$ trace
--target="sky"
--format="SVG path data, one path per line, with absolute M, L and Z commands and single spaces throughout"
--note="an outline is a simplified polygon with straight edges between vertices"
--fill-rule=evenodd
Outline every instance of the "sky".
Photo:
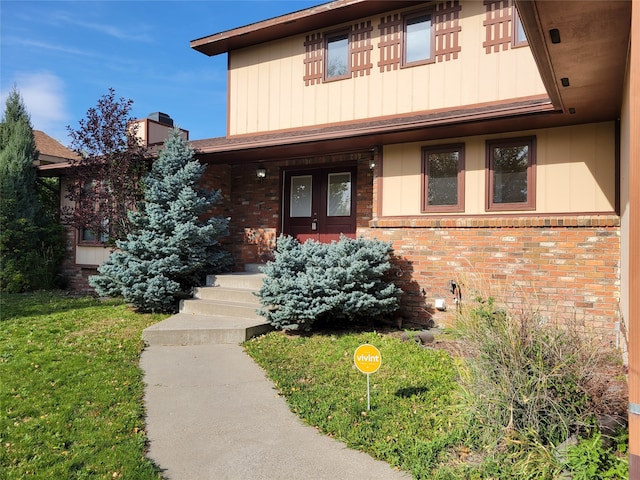
M 7 94 L 16 86 L 30 115 L 33 128 L 45 132 L 68 147 L 70 143 L 66 128 L 78 129 L 80 120 L 113 87 L 116 97 L 134 100 L 130 116 L 142 119 L 155 111 L 169 114 L 176 125 L 189 131 L 190 140 L 225 136 L 226 130 L 226 54 L 209 57 L 190 48 L 189 41 L 320 4 L 327 0 L 274 0 L 126 1 L 122 0 L 100 1 L 81 0 L 69 1 L 0 0 L 0 98 L 3 117 Z

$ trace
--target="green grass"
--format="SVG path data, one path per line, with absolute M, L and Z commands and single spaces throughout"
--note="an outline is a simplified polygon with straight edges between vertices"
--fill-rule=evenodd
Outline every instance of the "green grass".
M 120 302 L 113 301 L 103 302 L 93 298 L 74 298 L 55 293 L 37 293 L 26 295 L 3 294 L 0 303 L 0 443 L 0 476 L 4 479 L 40 478 L 73 479 L 96 478 L 156 479 L 161 478 L 158 468 L 145 457 L 146 438 L 144 423 L 142 374 L 137 363 L 142 349 L 141 330 L 167 316 L 136 314 Z
M 451 357 L 443 351 L 423 348 L 412 342 L 403 342 L 396 338 L 375 333 L 331 335 L 289 336 L 282 333 L 273 333 L 248 341 L 244 346 L 251 357 L 265 368 L 296 414 L 320 431 L 346 443 L 349 447 L 368 452 L 373 456 L 412 473 L 415 478 L 433 478 L 433 468 L 455 456 L 453 448 L 462 444 L 465 419 L 456 404 L 457 369 Z M 367 412 L 366 375 L 358 371 L 353 364 L 353 355 L 356 348 L 367 341 L 381 351 L 382 363 L 378 371 L 370 375 L 371 410 Z

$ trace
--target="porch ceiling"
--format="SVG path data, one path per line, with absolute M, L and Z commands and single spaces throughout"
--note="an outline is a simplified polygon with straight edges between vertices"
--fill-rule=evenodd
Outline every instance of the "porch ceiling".
M 554 105 L 564 113 L 571 115 L 571 123 L 602 121 L 618 118 L 620 112 L 629 41 L 631 17 L 631 0 L 585 1 L 559 0 L 554 1 L 542 0 L 515 0 L 532 51 L 548 93 Z M 567 79 L 568 86 L 563 86 L 562 79 Z M 557 38 L 551 38 L 557 32 Z

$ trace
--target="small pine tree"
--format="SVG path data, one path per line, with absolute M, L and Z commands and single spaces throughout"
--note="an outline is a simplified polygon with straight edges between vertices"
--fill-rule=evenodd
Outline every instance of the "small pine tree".
M 351 239 L 341 236 L 341 240 L 326 244 L 310 240 L 302 244 L 292 237 L 279 236 L 275 258 L 262 269 L 266 276 L 258 294 L 263 308 L 259 311 L 274 327 L 284 329 L 310 330 L 315 323 L 341 327 L 348 323 L 368 322 L 386 317 L 398 309 L 401 290 L 391 282 L 385 281 L 384 276 L 389 269 L 391 248 L 389 243 L 366 238 Z
M 189 297 L 194 287 L 201 283 L 205 274 L 223 270 L 229 263 L 229 255 L 220 248 L 217 238 L 227 234 L 227 220 L 221 217 L 212 217 L 203 222 L 199 217 L 221 198 L 220 191 L 198 191 L 197 184 L 205 169 L 194 157 L 194 151 L 181 136 L 179 129 L 173 129 L 150 172 L 144 179 L 145 187 L 144 201 L 139 206 L 138 210 L 128 214 L 134 230 L 125 239 L 115 242 L 118 248 L 98 270 L 100 275 L 90 277 L 89 282 L 96 290 L 99 295 L 110 296 L 119 295 L 142 311 L 168 312 L 175 311 L 179 299 Z
M 64 249 L 61 226 L 57 224 L 53 215 L 42 206 L 41 197 L 37 182 L 37 172 L 34 163 L 39 157 L 29 115 L 18 91 L 15 86 L 7 98 L 5 113 L 0 124 L 0 290 L 8 292 L 17 292 L 56 287 L 59 279 L 58 272 Z

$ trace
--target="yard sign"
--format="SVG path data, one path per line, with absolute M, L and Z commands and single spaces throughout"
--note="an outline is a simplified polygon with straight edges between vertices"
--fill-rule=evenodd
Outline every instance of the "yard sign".
M 370 384 L 369 375 L 375 372 L 380 368 L 381 362 L 381 355 L 379 351 L 375 346 L 368 344 L 363 344 L 357 348 L 354 354 L 354 363 L 359 370 L 367 375 L 367 410 L 370 410 Z

